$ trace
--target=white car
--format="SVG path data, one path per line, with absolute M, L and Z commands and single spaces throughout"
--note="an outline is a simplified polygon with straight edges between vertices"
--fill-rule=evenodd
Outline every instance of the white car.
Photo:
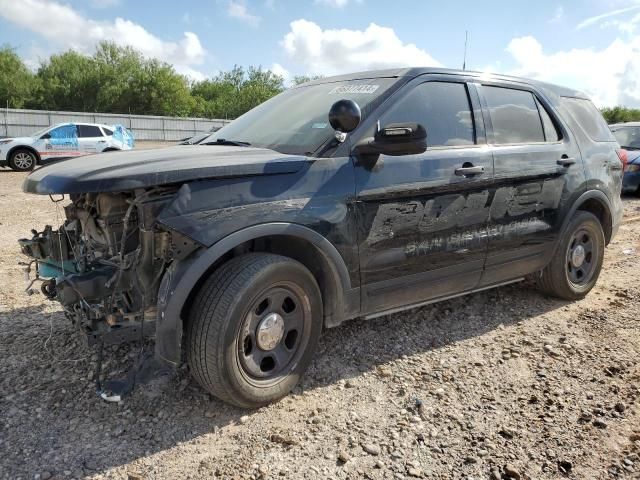
M 30 171 L 37 165 L 57 160 L 95 153 L 120 150 L 128 150 L 134 147 L 134 141 L 132 133 L 121 125 L 110 126 L 101 124 L 77 123 L 64 123 L 43 129 L 27 137 L 0 139 L 0 166 L 8 166 L 16 171 Z

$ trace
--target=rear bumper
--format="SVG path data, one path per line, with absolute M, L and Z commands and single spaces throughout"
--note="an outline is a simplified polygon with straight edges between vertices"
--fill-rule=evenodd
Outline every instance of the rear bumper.
M 622 192 L 625 193 L 636 193 L 640 187 L 640 172 L 626 172 L 623 177 Z

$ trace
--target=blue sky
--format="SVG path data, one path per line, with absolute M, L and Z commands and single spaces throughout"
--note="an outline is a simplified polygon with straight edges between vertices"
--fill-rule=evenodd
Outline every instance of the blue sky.
M 259 65 L 273 69 L 287 78 L 301 74 L 331 74 L 374 68 L 411 65 L 437 65 L 458 68 L 462 65 L 465 29 L 469 31 L 468 68 L 534 77 L 585 90 L 600 105 L 623 104 L 640 107 L 640 1 L 596 0 L 569 3 L 556 0 L 542 0 L 525 4 L 511 1 L 414 1 L 396 2 L 373 0 L 196 0 L 170 1 L 94 0 L 0 0 L 0 42 L 12 45 L 33 69 L 49 54 L 71 48 L 90 55 L 97 40 L 109 39 L 136 47 L 146 55 L 157 57 L 174 64 L 177 70 L 196 79 L 239 65 Z

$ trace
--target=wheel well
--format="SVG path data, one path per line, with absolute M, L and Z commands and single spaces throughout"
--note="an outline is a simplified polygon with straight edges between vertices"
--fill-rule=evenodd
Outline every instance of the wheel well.
M 605 238 L 605 242 L 608 246 L 612 236 L 612 218 L 611 213 L 606 205 L 596 198 L 589 198 L 580 205 L 577 210 L 587 211 L 595 215 L 599 220 L 603 228 Z
M 35 155 L 36 159 L 36 164 L 40 164 L 40 156 L 36 149 L 30 146 L 22 145 L 17 145 L 7 152 L 7 162 L 11 157 L 16 150 L 26 150 L 31 152 Z
M 286 235 L 273 235 L 253 239 L 243 243 L 226 252 L 203 274 L 190 293 L 181 310 L 181 317 L 186 321 L 189 316 L 190 307 L 194 304 L 194 298 L 207 278 L 224 263 L 235 257 L 252 252 L 268 252 L 288 257 L 300 262 L 311 272 L 319 286 L 323 303 L 323 312 L 325 318 L 335 315 L 340 315 L 343 307 L 341 294 L 342 286 L 339 276 L 334 266 L 326 255 L 316 246 L 307 240 L 298 237 Z
M 106 147 L 102 152 L 102 153 L 106 152 L 115 151 L 120 151 L 120 149 L 119 148 L 111 147 Z

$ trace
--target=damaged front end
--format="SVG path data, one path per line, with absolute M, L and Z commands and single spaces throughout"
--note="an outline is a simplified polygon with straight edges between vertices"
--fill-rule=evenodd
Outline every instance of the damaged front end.
M 28 267 L 35 266 L 36 277 L 29 282 L 41 281 L 41 291 L 45 296 L 62 304 L 66 315 L 86 337 L 89 345 L 110 345 L 141 339 L 154 333 L 158 287 L 163 274 L 173 260 L 183 258 L 197 248 L 197 244 L 184 235 L 166 228 L 156 221 L 158 215 L 175 196 L 177 188 L 165 187 L 113 193 L 73 194 L 64 209 L 65 221 L 57 230 L 50 226 L 39 232 L 34 230 L 32 238 L 19 240 L 22 252 L 32 259 Z M 55 201 L 57 209 L 68 196 Z

